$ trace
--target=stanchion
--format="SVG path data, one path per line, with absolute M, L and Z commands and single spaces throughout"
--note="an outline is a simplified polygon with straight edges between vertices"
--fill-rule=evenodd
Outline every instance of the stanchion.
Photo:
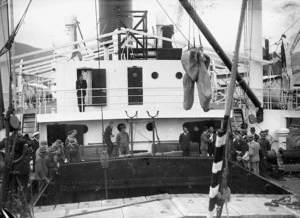
M 138 115 L 138 111 L 137 110 L 134 116 L 132 116 L 128 115 L 128 113 L 126 110 L 125 112 L 128 118 L 130 118 L 130 136 L 131 140 L 130 138 L 131 144 L 131 157 L 133 157 L 133 120 L 135 117 L 136 119 Z

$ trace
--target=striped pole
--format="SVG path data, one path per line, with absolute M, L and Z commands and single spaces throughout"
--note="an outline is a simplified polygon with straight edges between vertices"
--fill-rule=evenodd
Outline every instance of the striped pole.
M 228 191 L 227 182 L 228 167 L 227 164 L 227 151 L 225 157 L 226 164 L 222 176 L 223 160 L 223 155 L 226 143 L 228 145 L 228 126 L 230 118 L 231 108 L 232 110 L 233 97 L 237 72 L 239 52 L 241 38 L 246 8 L 247 4 L 247 0 L 243 0 L 242 4 L 240 17 L 237 36 L 234 54 L 233 60 L 232 73 L 229 86 L 227 99 L 225 107 L 224 123 L 221 131 L 218 131 L 215 154 L 212 169 L 212 176 L 210 189 L 209 194 L 209 213 L 208 217 L 213 217 L 213 212 L 216 204 L 218 205 L 217 212 L 217 217 L 221 217 L 223 206 L 227 198 L 231 198 L 228 196 L 224 196 L 230 194 L 230 191 Z M 221 184 L 218 182 L 221 181 Z

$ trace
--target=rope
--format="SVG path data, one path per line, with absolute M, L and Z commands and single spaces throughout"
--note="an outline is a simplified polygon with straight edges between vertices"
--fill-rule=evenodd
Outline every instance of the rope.
M 234 90 L 237 72 L 238 65 L 239 51 L 241 39 L 242 32 L 244 19 L 245 17 L 245 13 L 247 4 L 247 0 L 243 0 L 242 8 L 242 12 L 240 16 L 240 18 L 238 30 L 236 43 L 234 52 L 232 69 L 232 73 L 230 79 L 230 84 L 228 92 L 228 102 L 225 109 L 225 116 L 230 116 L 230 114 L 232 106 Z
M 218 204 L 217 211 L 217 216 L 218 218 L 222 216 L 222 211 L 224 204 L 230 201 L 230 190 L 227 186 L 227 180 L 229 172 L 228 165 L 228 154 L 229 156 L 228 147 L 231 139 L 229 137 L 228 130 L 230 113 L 232 108 L 234 90 L 238 64 L 239 51 L 242 32 L 245 15 L 246 8 L 247 4 L 247 0 L 243 0 L 240 17 L 235 48 L 234 57 L 233 56 L 232 74 L 230 79 L 230 83 L 227 100 L 226 104 L 225 109 L 224 121 L 222 130 L 218 131 L 218 136 L 216 142 L 216 147 L 212 169 L 212 176 L 209 195 L 209 217 L 212 217 L 215 206 L 220 199 L 222 201 Z M 222 171 L 223 163 L 223 154 L 225 148 L 225 155 L 224 159 L 225 165 L 221 178 L 219 178 L 220 171 Z M 221 184 L 219 184 L 219 179 L 221 179 Z
M 100 53 L 99 38 L 98 27 L 97 23 L 98 21 L 97 4 L 97 0 L 95 0 L 95 10 L 96 26 L 97 43 L 98 55 L 98 65 L 99 71 L 101 70 L 100 61 Z M 101 103 L 100 102 L 101 116 L 102 133 L 102 141 L 105 148 L 106 143 L 105 145 L 104 134 L 104 124 L 103 107 Z M 100 21 L 99 23 L 99 28 L 100 26 Z M 106 29 L 106 26 L 105 27 Z
M 176 28 L 178 30 L 188 43 L 189 47 L 190 45 L 191 44 L 189 39 L 187 39 L 185 35 L 184 35 L 180 29 L 175 23 L 163 7 L 160 3 L 159 0 L 156 0 L 156 1 L 164 12 L 168 17 Z

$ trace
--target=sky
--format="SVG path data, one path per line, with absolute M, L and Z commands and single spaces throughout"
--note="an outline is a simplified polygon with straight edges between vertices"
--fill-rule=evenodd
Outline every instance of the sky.
M 58 46 L 68 42 L 68 37 L 65 32 L 65 22 L 66 18 L 76 14 L 79 24 L 85 39 L 94 37 L 96 32 L 95 0 L 33 0 L 23 24 L 16 38 L 17 42 L 25 43 L 35 47 L 44 48 L 50 48 L 54 46 Z M 233 51 L 234 49 L 236 35 L 240 12 L 241 0 L 190 0 L 195 3 L 198 13 L 224 50 Z M 271 50 L 276 50 L 277 46 L 275 44 L 280 38 L 283 33 L 300 17 L 300 0 L 262 0 L 263 4 L 263 38 L 270 39 Z M 172 24 L 171 20 L 167 17 L 158 3 L 159 2 L 186 37 L 194 35 L 198 40 L 198 32 L 196 26 L 194 32 L 192 22 L 177 0 L 133 0 L 133 10 L 148 10 L 148 17 L 149 23 L 148 28 L 150 33 L 152 33 L 152 27 L 155 29 L 157 14 L 165 18 L 165 24 Z M 13 0 L 14 8 L 13 12 L 14 16 L 14 23 L 16 24 L 22 15 L 26 7 L 29 0 Z M 286 33 L 288 39 L 291 43 L 300 29 L 300 20 Z M 178 40 L 184 40 L 184 38 L 177 30 L 173 37 Z M 203 45 L 208 45 L 205 41 Z

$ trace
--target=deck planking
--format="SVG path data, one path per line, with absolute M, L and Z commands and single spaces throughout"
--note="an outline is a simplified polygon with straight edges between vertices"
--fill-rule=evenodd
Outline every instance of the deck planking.
M 57 205 L 56 207 L 52 206 L 36 207 L 35 210 L 35 217 L 39 218 L 58 217 L 85 217 L 92 218 L 101 217 L 132 218 L 145 217 L 149 218 L 160 217 L 170 218 L 185 217 L 206 217 L 208 208 L 208 195 L 195 193 L 191 194 L 163 194 L 120 199 L 113 199 L 98 201 L 85 202 Z M 300 211 L 291 209 L 284 206 L 270 208 L 264 205 L 265 202 L 270 202 L 271 199 L 279 199 L 282 195 L 248 195 L 239 194 L 235 195 L 232 195 L 232 199 L 228 206 L 228 217 L 237 217 L 250 218 L 254 217 L 263 218 L 275 218 L 279 217 L 284 218 L 300 217 Z M 225 206 L 223 212 L 223 217 L 227 217 Z

